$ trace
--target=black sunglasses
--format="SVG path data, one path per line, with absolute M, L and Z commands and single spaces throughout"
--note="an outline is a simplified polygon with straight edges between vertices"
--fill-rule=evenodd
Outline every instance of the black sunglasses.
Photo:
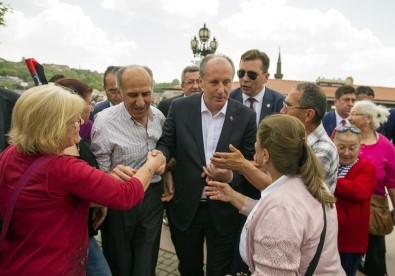
M 252 80 L 256 80 L 258 76 L 261 73 L 257 73 L 253 71 L 238 70 L 237 72 L 237 76 L 240 78 L 243 78 L 247 73 L 248 78 Z
M 350 131 L 355 134 L 361 134 L 361 130 L 360 129 L 356 127 L 342 126 L 337 128 L 336 127 L 336 131 L 340 133 L 344 133 L 345 132 Z

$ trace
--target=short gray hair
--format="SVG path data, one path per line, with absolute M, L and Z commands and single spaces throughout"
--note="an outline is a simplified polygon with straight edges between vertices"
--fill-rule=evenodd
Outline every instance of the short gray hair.
M 296 90 L 302 92 L 302 94 L 299 100 L 300 107 L 305 107 L 313 109 L 315 111 L 315 115 L 313 121 L 316 125 L 320 124 L 324 115 L 326 111 L 327 105 L 327 99 L 325 94 L 323 90 L 319 86 L 314 83 L 308 82 L 297 83 Z
M 233 74 L 232 76 L 234 77 L 235 71 L 235 67 L 233 62 L 228 56 L 221 54 L 211 54 L 206 56 L 202 59 L 202 60 L 200 64 L 199 73 L 201 78 L 203 78 L 205 74 L 205 69 L 208 62 L 213 59 L 218 58 L 226 60 L 229 62 L 232 68 Z

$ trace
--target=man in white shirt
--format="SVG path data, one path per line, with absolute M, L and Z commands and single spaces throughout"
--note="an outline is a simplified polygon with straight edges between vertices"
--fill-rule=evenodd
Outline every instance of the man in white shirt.
M 180 263 L 179 268 L 181 275 L 196 276 L 204 275 L 203 268 L 203 243 L 205 238 L 207 243 L 207 275 L 215 275 L 222 276 L 229 273 L 236 239 L 240 224 L 240 218 L 236 209 L 229 205 L 207 199 L 204 193 L 205 182 L 207 178 L 229 182 L 237 190 L 241 190 L 242 176 L 227 170 L 219 170 L 210 164 L 210 159 L 215 151 L 229 151 L 229 143 L 237 146 L 247 159 L 252 160 L 254 151 L 254 145 L 256 129 L 256 117 L 254 112 L 233 99 L 229 99 L 230 90 L 235 71 L 233 63 L 228 57 L 220 55 L 209 55 L 203 59 L 200 66 L 203 94 L 194 95 L 178 99 L 172 103 L 163 129 L 163 133 L 157 147 L 166 157 L 168 161 L 176 155 L 177 165 L 173 172 L 175 189 L 174 199 L 169 204 L 169 213 L 176 252 Z
M 91 149 L 96 158 L 101 170 L 107 172 L 113 169 L 116 165 L 120 164 L 138 169 L 145 163 L 148 152 L 154 149 L 162 133 L 162 128 L 165 118 L 159 110 L 151 105 L 153 98 L 153 79 L 151 70 L 143 66 L 131 65 L 120 69 L 116 74 L 117 86 L 122 95 L 123 103 L 108 108 L 97 114 L 92 130 L 92 140 Z M 121 276 L 138 275 L 155 275 L 155 269 L 158 255 L 162 220 L 164 207 L 161 198 L 163 191 L 162 181 L 160 175 L 154 175 L 151 184 L 145 193 L 143 203 L 127 211 L 108 210 L 108 214 L 102 228 L 103 251 L 113 275 Z

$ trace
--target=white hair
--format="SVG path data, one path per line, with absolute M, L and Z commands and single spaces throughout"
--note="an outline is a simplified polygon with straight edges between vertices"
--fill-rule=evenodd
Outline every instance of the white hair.
M 360 108 L 360 109 L 363 114 L 371 116 L 372 119 L 371 124 L 374 130 L 379 129 L 380 125 L 386 122 L 390 113 L 386 107 L 382 105 L 377 105 L 372 102 L 373 101 L 365 100 L 361 100 L 363 101 L 358 101 L 354 104 L 354 108 Z

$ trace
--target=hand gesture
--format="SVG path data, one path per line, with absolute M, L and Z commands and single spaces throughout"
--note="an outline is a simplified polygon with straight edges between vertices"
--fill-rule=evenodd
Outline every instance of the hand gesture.
M 167 171 L 169 172 L 165 172 L 162 176 L 163 186 L 163 191 L 164 191 L 161 197 L 161 201 L 164 202 L 168 202 L 173 198 L 174 194 L 174 183 L 173 178 L 171 174 L 171 172 Z
M 109 172 L 110 175 L 124 182 L 128 181 L 131 177 L 133 177 L 136 172 L 136 170 L 129 166 L 120 165 L 119 163 L 113 170 Z
M 231 188 L 229 184 L 215 181 L 208 181 L 208 186 L 205 187 L 205 193 L 207 197 L 211 200 L 218 200 L 226 202 L 230 202 L 233 194 L 235 191 Z
M 231 144 L 229 146 L 230 153 L 220 152 L 216 152 L 210 160 L 213 165 L 218 168 L 231 170 L 235 171 L 240 172 L 241 169 L 244 163 L 244 162 L 248 162 L 248 160 L 246 160 L 241 152 Z
M 99 226 L 103 223 L 105 218 L 107 214 L 107 207 L 91 207 L 92 213 L 92 217 L 91 217 L 93 229 L 97 230 Z
M 232 180 L 233 176 L 233 174 L 231 170 L 226 169 L 222 169 L 215 166 L 211 163 L 207 166 L 208 167 L 203 166 L 203 172 L 201 175 L 201 177 L 206 177 L 206 182 L 208 181 L 215 180 L 225 182 L 229 182 Z

